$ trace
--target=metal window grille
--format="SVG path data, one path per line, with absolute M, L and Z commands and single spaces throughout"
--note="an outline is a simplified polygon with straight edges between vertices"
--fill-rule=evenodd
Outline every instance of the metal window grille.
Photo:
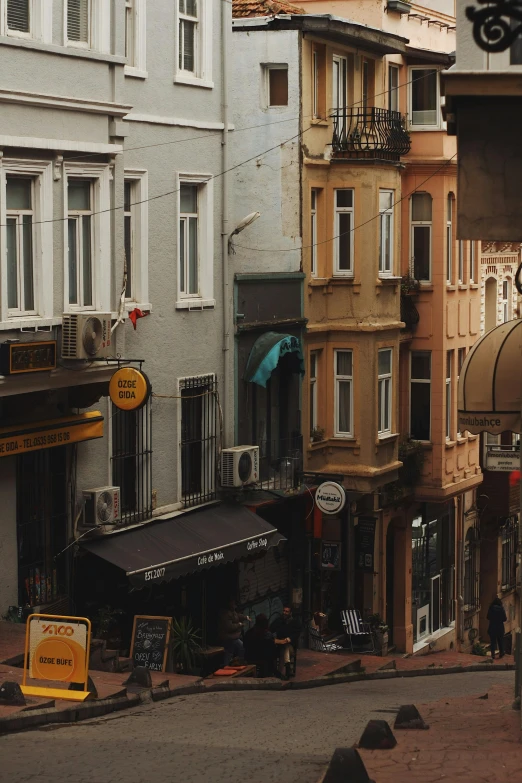
M 180 381 L 181 403 L 181 487 L 182 501 L 186 507 L 197 505 L 216 499 L 217 447 L 217 383 L 214 374 L 183 379 Z
M 148 519 L 152 516 L 152 407 L 150 399 L 145 406 L 135 411 L 123 411 L 112 404 L 112 479 L 114 486 L 120 487 L 120 503 L 122 519 L 130 524 Z
M 506 591 L 514 588 L 516 583 L 516 556 L 518 540 L 518 521 L 516 515 L 507 519 L 502 531 L 502 590 Z
M 67 517 L 66 494 L 67 480 L 66 447 L 55 447 L 18 456 L 17 462 L 17 482 L 16 486 L 19 604 L 34 606 L 50 603 L 67 590 L 67 562 L 65 557 L 55 558 L 67 546 Z
M 468 530 L 465 541 L 464 554 L 464 611 L 474 611 L 480 608 L 480 574 L 478 565 L 479 543 L 477 529 L 473 527 Z

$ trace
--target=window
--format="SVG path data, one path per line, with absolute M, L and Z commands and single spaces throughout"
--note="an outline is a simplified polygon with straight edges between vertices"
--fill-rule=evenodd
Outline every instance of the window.
M 69 304 L 84 307 L 93 307 L 93 260 L 92 256 L 93 238 L 93 232 L 92 181 L 85 179 L 69 179 L 68 184 L 68 254 Z
M 197 48 L 198 44 L 198 6 L 199 0 L 179 0 L 179 70 L 195 74 L 198 54 Z
M 399 68 L 394 65 L 389 65 L 388 72 L 388 107 L 390 111 L 399 111 Z
M 318 191 L 317 189 L 311 189 L 311 208 L 310 212 L 311 222 L 310 238 L 311 252 L 311 276 L 317 276 L 317 213 Z
M 425 351 L 413 351 L 411 355 L 410 410 L 410 437 L 416 440 L 429 441 L 431 434 L 431 352 Z
M 438 70 L 430 68 L 410 68 L 410 122 L 412 126 L 427 127 L 438 127 L 439 123 L 439 85 Z
M 48 43 L 52 43 L 52 4 L 45 0 L 0 0 L 0 34 L 16 38 L 41 40 Z
M 126 299 L 148 306 L 148 201 L 147 172 L 140 170 L 129 170 L 125 170 L 124 193 L 124 229 L 125 255 L 127 270 Z
M 392 349 L 382 349 L 378 351 L 378 431 L 379 435 L 385 435 L 391 433 L 392 423 L 392 398 L 393 394 L 392 385 Z
M 334 213 L 335 217 L 334 226 L 334 235 L 335 239 L 334 252 L 334 275 L 353 275 L 353 241 L 354 191 L 351 189 L 340 189 L 334 191 Z
M 429 281 L 431 276 L 431 242 L 432 198 L 430 194 L 426 193 L 414 193 L 411 198 L 412 246 L 413 263 L 414 277 L 421 281 Z
M 379 190 L 380 233 L 379 262 L 379 272 L 380 276 L 393 275 L 393 216 L 394 192 L 387 190 Z
M 447 283 L 451 284 L 453 280 L 453 208 L 454 200 L 452 194 L 449 194 L 447 201 L 447 212 L 446 235 L 446 252 L 447 256 L 446 273 Z
M 204 87 L 213 87 L 212 76 L 212 36 L 213 32 L 212 13 L 212 0 L 177 0 L 176 4 L 178 21 L 177 22 L 178 34 L 175 82 L 194 84 Z M 145 36 L 145 29 L 142 21 L 140 27 L 143 31 L 143 39 Z
M 288 68 L 285 66 L 266 66 L 267 78 L 268 107 L 288 106 Z
M 124 240 L 125 262 L 126 279 L 125 294 L 126 299 L 132 299 L 133 291 L 133 280 L 134 276 L 133 272 L 135 243 L 135 238 L 134 234 L 135 228 L 133 218 L 133 203 L 135 202 L 134 193 L 134 183 L 130 180 L 125 180 L 124 187 Z
M 133 411 L 122 411 L 112 404 L 112 453 L 111 460 L 113 485 L 120 487 L 120 507 L 122 519 L 128 523 L 133 523 L 149 519 L 152 514 L 152 409 L 150 400 L 141 409 Z
M 350 350 L 336 350 L 334 353 L 334 359 L 335 367 L 334 371 L 335 387 L 335 435 L 353 437 L 353 352 Z
M 368 105 L 369 78 L 369 64 L 367 60 L 363 60 L 362 67 L 362 107 L 364 112 L 366 112 Z
M 451 441 L 452 429 L 452 375 L 453 351 L 448 351 L 446 357 L 446 378 L 445 395 L 446 417 L 446 439 Z
M 135 53 L 136 17 L 135 0 L 125 0 L 125 55 L 128 65 L 134 66 Z
M 310 438 L 313 442 L 318 427 L 317 420 L 317 396 L 318 392 L 317 385 L 318 352 L 313 350 L 310 354 L 309 394 L 310 406 Z
M 465 360 L 466 354 L 466 348 L 459 348 L 457 356 L 457 384 L 458 384 L 462 368 Z M 458 438 L 462 435 L 460 428 L 457 433 Z
M 334 130 L 336 137 L 344 141 L 346 137 L 347 125 L 347 58 L 335 55 L 334 54 L 332 62 L 332 112 L 334 116 Z
M 9 314 L 35 314 L 34 279 L 34 241 L 33 237 L 34 207 L 34 187 L 32 178 L 7 176 L 6 181 L 6 225 L 7 279 L 7 303 Z
M 476 276 L 475 278 L 476 273 L 475 266 L 475 257 L 476 247 L 475 242 L 471 241 L 470 244 L 470 266 L 469 277 L 470 283 L 476 282 Z
M 517 515 L 506 519 L 502 528 L 502 581 L 501 586 L 503 591 L 512 590 L 516 585 L 516 556 L 518 537 L 518 522 Z
M 461 285 L 464 281 L 464 241 L 459 239 L 459 245 L 458 268 L 458 280 Z
M 31 0 L 6 0 L 6 27 L 8 35 L 30 36 L 31 32 Z
M 317 119 L 320 115 L 319 108 L 319 53 L 315 48 L 312 53 L 312 116 Z
M 216 497 L 216 486 L 217 408 L 216 400 L 217 384 L 214 374 L 184 379 L 180 381 L 181 406 L 181 497 L 186 507 L 208 502 Z
M 509 321 L 511 318 L 511 279 L 505 279 L 502 284 L 502 300 L 503 322 Z
M 315 119 L 325 119 L 326 115 L 325 100 L 325 89 L 326 53 L 326 47 L 318 43 L 314 43 L 312 53 L 312 117 Z
M 146 70 L 146 0 L 125 0 L 125 55 L 126 59 L 125 72 L 126 75 L 144 78 L 147 76 Z
M 67 0 L 67 38 L 68 42 L 78 46 L 89 47 L 91 43 L 91 0 Z
M 204 307 L 214 307 L 213 290 L 213 253 L 214 249 L 213 236 L 213 212 L 212 181 L 210 176 L 201 177 L 179 174 L 179 183 L 178 284 L 178 300 L 175 307 L 189 309 L 194 306 L 200 309 Z

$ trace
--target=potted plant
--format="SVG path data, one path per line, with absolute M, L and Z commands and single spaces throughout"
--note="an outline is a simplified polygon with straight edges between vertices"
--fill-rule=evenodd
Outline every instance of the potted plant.
M 194 628 L 191 618 L 182 617 L 178 620 L 174 618 L 172 622 L 170 640 L 169 646 L 173 661 L 176 671 L 187 674 L 195 672 L 197 657 L 200 649 L 201 637 L 200 632 Z
M 117 618 L 121 616 L 123 612 L 107 604 L 99 609 L 94 619 L 94 630 L 93 637 L 105 640 L 107 643 L 107 649 L 119 649 L 121 644 L 121 630 L 118 625 Z
M 419 290 L 420 286 L 419 280 L 418 280 L 409 273 L 401 278 L 401 294 L 408 296 L 413 296 L 417 294 Z
M 310 434 L 312 443 L 317 443 L 324 440 L 325 433 L 325 429 L 320 427 L 316 427 L 312 429 Z
M 388 651 L 388 627 L 377 612 L 369 615 L 367 619 L 373 634 L 375 640 L 376 650 L 381 656 L 386 656 Z

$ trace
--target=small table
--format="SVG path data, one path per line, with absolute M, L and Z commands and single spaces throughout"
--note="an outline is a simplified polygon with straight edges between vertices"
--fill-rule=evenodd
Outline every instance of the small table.
M 253 663 L 252 665 L 247 665 L 239 671 L 233 673 L 229 675 L 218 675 L 212 674 L 204 679 L 215 679 L 219 680 L 226 681 L 230 679 L 248 677 L 256 677 L 256 667 Z

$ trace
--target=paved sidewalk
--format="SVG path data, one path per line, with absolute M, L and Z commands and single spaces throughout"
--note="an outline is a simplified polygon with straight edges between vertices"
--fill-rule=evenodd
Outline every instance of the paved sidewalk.
M 421 715 L 430 727 L 428 731 L 410 730 L 395 730 L 398 745 L 391 751 L 360 751 L 370 778 L 379 783 L 434 783 L 440 781 L 464 783 L 519 783 L 522 779 L 521 712 L 512 710 L 513 688 L 502 685 L 494 685 L 487 693 L 486 699 L 477 696 L 442 700 L 428 705 L 416 704 Z

